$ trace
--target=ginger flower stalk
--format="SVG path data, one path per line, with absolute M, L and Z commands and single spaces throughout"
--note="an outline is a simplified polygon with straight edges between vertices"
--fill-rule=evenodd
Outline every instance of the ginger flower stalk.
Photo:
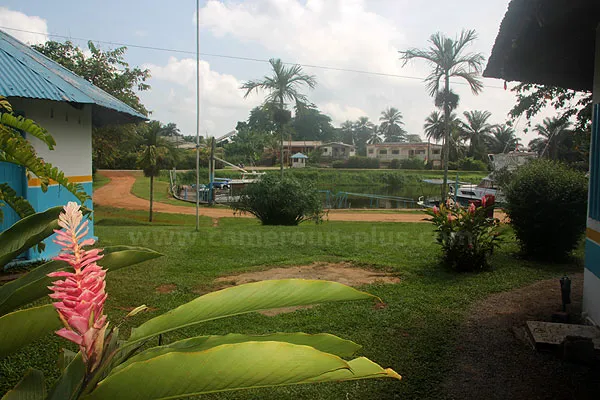
M 108 325 L 107 317 L 103 313 L 104 304 L 107 297 L 105 290 L 105 278 L 106 272 L 95 262 L 102 258 L 101 249 L 86 250 L 82 247 L 94 244 L 94 239 L 81 240 L 88 234 L 88 220 L 82 223 L 83 215 L 78 204 L 74 202 L 69 202 L 59 216 L 59 226 L 63 229 L 55 230 L 58 238 L 53 241 L 62 247 L 61 253 L 53 259 L 67 262 L 75 271 L 59 271 L 48 274 L 49 277 L 59 277 L 65 279 L 55 281 L 49 289 L 53 292 L 49 295 L 52 299 L 59 300 L 53 304 L 58 312 L 59 316 L 65 327 L 55 332 L 60 336 L 78 344 L 89 371 L 93 371 L 100 363 L 104 346 L 105 333 Z

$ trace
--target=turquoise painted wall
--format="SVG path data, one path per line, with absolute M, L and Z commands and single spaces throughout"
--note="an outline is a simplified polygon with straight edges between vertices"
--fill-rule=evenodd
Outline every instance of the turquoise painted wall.
M 74 196 L 62 186 L 58 185 L 48 186 L 48 190 L 44 193 L 40 187 L 27 187 L 27 198 L 36 211 L 43 211 L 52 207 L 65 205 L 70 201 L 74 201 L 78 202 Z M 41 254 L 34 249 L 30 249 L 28 253 L 28 258 L 33 260 L 46 259 L 46 260 L 58 255 L 60 248 L 51 240 L 56 236 L 54 235 L 44 241 L 46 248 Z M 92 194 L 92 182 L 87 182 L 81 184 L 86 192 L 91 196 Z M 94 230 L 93 223 L 89 223 L 89 232 L 86 238 L 94 237 Z M 85 203 L 85 207 L 93 211 L 93 205 L 91 199 Z

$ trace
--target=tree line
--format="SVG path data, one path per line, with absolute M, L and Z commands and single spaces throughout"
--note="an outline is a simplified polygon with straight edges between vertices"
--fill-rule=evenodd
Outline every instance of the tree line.
M 447 144 L 447 160 L 454 161 L 467 157 L 486 162 L 487 154 L 526 148 L 515 131 L 516 121 L 524 115 L 527 125 L 539 136 L 528 144 L 529 149 L 545 157 L 568 162 L 587 169 L 591 123 L 591 94 L 540 85 L 522 84 L 513 89 L 518 97 L 506 123 L 491 124 L 489 111 L 481 110 L 465 111 L 460 119 L 456 113 L 460 99 L 447 84 L 446 77 L 453 76 L 466 80 L 476 94 L 482 90 L 478 72 L 483 60 L 478 54 L 466 53 L 466 47 L 477 38 L 474 31 L 465 31 L 453 39 L 438 33 L 430 37 L 430 49 L 410 49 L 400 53 L 405 62 L 419 57 L 434 66 L 426 83 L 437 110 L 426 117 L 422 137 Z M 366 145 L 387 142 L 421 142 L 421 135 L 405 131 L 402 112 L 394 107 L 385 108 L 375 122 L 366 116 L 334 126 L 330 117 L 322 112 L 302 92 L 303 88 L 313 89 L 317 84 L 315 77 L 304 73 L 299 65 L 285 66 L 280 60 L 272 59 L 272 77 L 245 82 L 241 88 L 247 95 L 253 91 L 266 91 L 264 104 L 250 111 L 248 119 L 237 123 L 235 137 L 218 145 L 218 151 L 231 161 L 249 164 L 280 158 L 283 140 L 338 142 L 356 145 L 358 155 L 366 155 Z M 155 122 L 93 128 L 93 164 L 95 168 L 131 169 L 140 167 L 139 161 L 148 145 L 162 148 L 158 161 L 162 169 L 174 166 L 182 169 L 195 168 L 195 151 L 177 149 L 177 142 L 194 142 L 195 138 L 182 136 L 175 123 Z M 130 65 L 125 61 L 126 46 L 105 51 L 88 42 L 89 56 L 70 42 L 49 41 L 34 48 L 132 107 L 144 115 L 150 115 L 137 93 L 151 89 L 148 81 L 151 71 Z M 556 117 L 546 119 L 540 124 L 531 127 L 531 119 L 547 106 L 557 110 Z M 204 146 L 200 150 L 202 166 L 208 164 L 208 152 Z

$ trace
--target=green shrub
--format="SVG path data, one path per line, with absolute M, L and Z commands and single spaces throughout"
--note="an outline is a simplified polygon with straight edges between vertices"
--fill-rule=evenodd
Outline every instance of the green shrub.
M 391 169 L 399 169 L 401 165 L 400 160 L 396 159 L 393 159 L 390 164 L 389 167 Z
M 424 160 L 417 158 L 408 158 L 410 159 L 405 159 L 401 161 L 401 168 L 404 169 L 421 170 L 426 169 L 426 164 Z
M 247 212 L 254 215 L 265 225 L 296 225 L 306 220 L 321 221 L 323 212 L 320 196 L 315 186 L 309 181 L 301 181 L 289 176 L 281 177 L 275 174 L 267 174 L 261 178 L 259 182 L 247 186 L 243 191 L 238 202 L 233 207 L 236 212 Z
M 388 172 L 390 173 L 386 173 L 381 176 L 381 181 L 386 185 L 396 188 L 402 188 L 404 185 L 406 178 L 404 175 L 398 172 Z
M 486 204 L 486 199 L 482 199 L 482 205 L 478 207 L 472 204 L 467 208 L 458 206 L 454 207 L 447 207 L 441 204 L 440 208 L 435 207 L 431 210 L 424 211 L 432 217 L 428 220 L 436 224 L 437 240 L 441 245 L 443 250 L 443 263 L 454 270 L 463 272 L 481 270 L 488 266 L 488 257 L 498 245 L 499 234 L 498 229 L 499 221 L 489 215 L 493 212 L 494 204 Z
M 555 259 L 564 257 L 577 246 L 586 225 L 587 199 L 588 180 L 583 173 L 576 171 L 561 163 L 548 160 L 534 160 L 519 168 L 505 188 L 506 203 L 506 210 L 524 255 L 539 259 Z
M 337 160 L 332 163 L 333 168 L 344 168 L 377 169 L 380 167 L 380 162 L 377 158 L 372 158 L 359 156 L 355 156 L 345 160 Z
M 466 157 L 458 160 L 458 170 L 467 171 L 488 171 L 488 166 L 485 162 L 478 160 L 473 159 L 475 158 L 470 157 Z

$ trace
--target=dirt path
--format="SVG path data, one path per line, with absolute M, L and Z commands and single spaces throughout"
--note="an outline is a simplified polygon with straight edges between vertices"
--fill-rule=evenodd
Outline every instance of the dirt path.
M 94 192 L 94 203 L 99 205 L 134 210 L 147 210 L 149 206 L 149 201 L 135 196 L 131 193 L 131 189 L 136 179 L 130 171 L 119 171 L 103 170 L 98 172 L 102 175 L 108 177 L 111 181 Z M 354 212 L 342 210 L 330 210 L 328 213 L 328 220 L 333 221 L 355 221 L 378 222 L 423 222 L 424 215 L 419 213 L 400 213 Z M 154 202 L 154 211 L 158 212 L 195 215 L 195 208 Z M 201 207 L 200 214 L 215 219 L 235 216 L 232 210 L 216 208 Z M 249 214 L 242 217 L 251 217 Z
M 579 365 L 561 361 L 555 354 L 536 352 L 519 338 L 525 333 L 524 325 L 527 320 L 550 320 L 552 313 L 559 310 L 561 297 L 558 278 L 539 282 L 523 288 L 493 295 L 473 306 L 460 334 L 455 363 L 443 387 L 448 399 L 472 400 L 479 399 L 566 399 L 580 400 L 589 399 L 598 399 L 600 391 L 600 367 Z M 581 311 L 582 286 L 583 278 L 582 274 L 573 274 L 572 315 L 578 316 Z

